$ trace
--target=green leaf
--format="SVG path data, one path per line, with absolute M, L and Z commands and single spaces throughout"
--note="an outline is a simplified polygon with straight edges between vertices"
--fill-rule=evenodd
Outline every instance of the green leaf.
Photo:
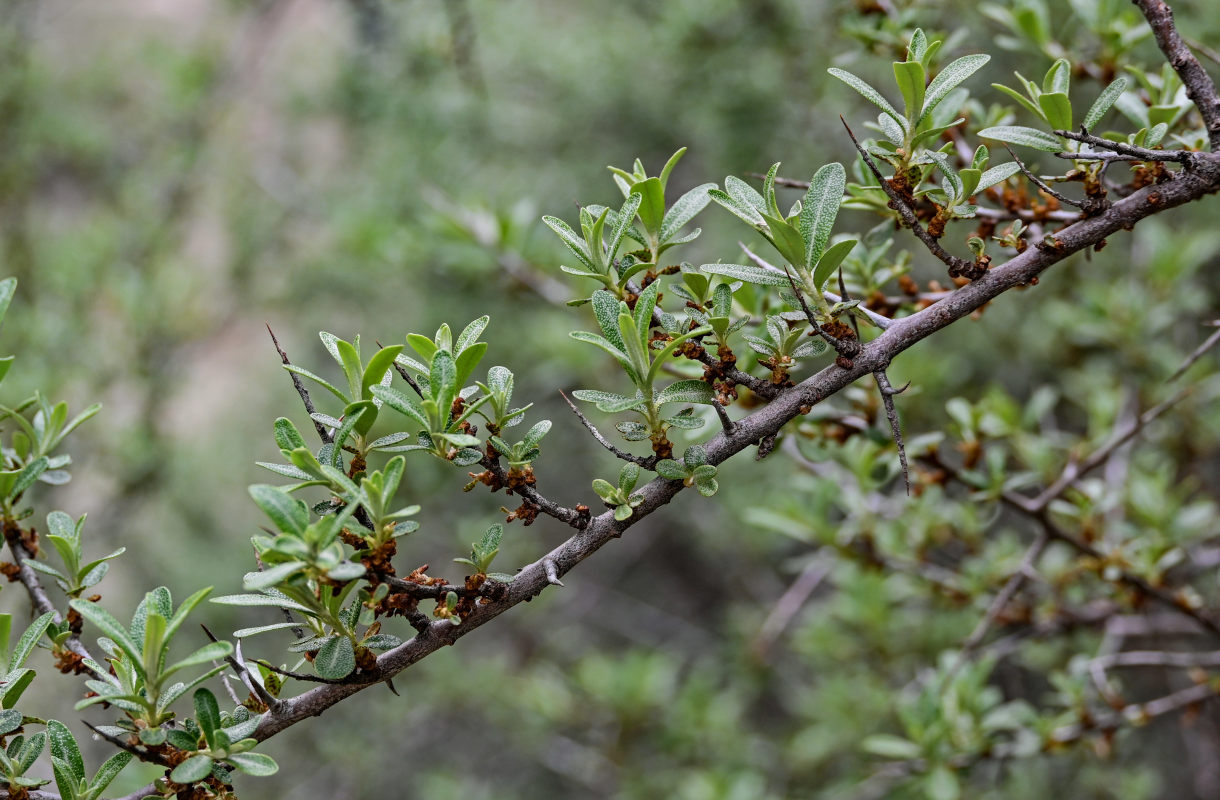
M 822 255 L 814 267 L 813 276 L 814 283 L 821 291 L 842 262 L 857 244 L 857 239 L 846 239 L 836 243 L 828 248 Z
M 910 760 L 918 758 L 923 752 L 918 744 L 902 737 L 886 734 L 877 734 L 866 737 L 861 744 L 863 750 L 874 755 L 897 760 Z
M 54 612 L 48 612 L 35 619 L 23 633 L 14 647 L 7 665 L 7 670 L 11 671 L 23 666 L 26 661 L 54 618 Z
M 1016 174 L 1020 172 L 1020 166 L 1015 162 L 1008 162 L 991 168 L 982 173 L 975 189 L 975 193 L 983 191 L 1006 180 Z
M 909 60 L 904 62 L 893 62 L 893 69 L 896 81 L 904 100 L 907 119 L 912 123 L 918 121 L 922 113 L 926 84 L 926 77 L 923 65 L 916 60 Z
M 1128 82 L 1125 77 L 1119 77 L 1109 84 L 1098 97 L 1085 115 L 1082 125 L 1087 130 L 1091 131 L 1100 123 L 1102 119 L 1126 89 Z
M 846 171 L 840 162 L 833 162 L 820 168 L 812 178 L 809 189 L 802 202 L 800 218 L 800 232 L 807 242 L 804 262 L 805 268 L 811 270 L 821 257 L 828 241 L 842 200 L 846 182 Z
M 361 381 L 361 398 L 367 400 L 372 399 L 371 390 L 372 386 L 381 384 L 403 349 L 405 345 L 394 345 L 380 349 L 369 361 L 364 370 Z M 300 444 L 285 448 L 281 445 L 282 449 L 291 450 L 304 445 L 303 440 Z
M 171 781 L 181 784 L 191 784 L 205 779 L 211 775 L 214 761 L 208 756 L 200 754 L 191 757 L 174 768 L 170 775 Z
M 113 616 L 96 604 L 83 600 L 75 599 L 70 601 L 69 605 L 80 613 L 82 617 L 96 627 L 122 649 L 135 665 L 141 661 L 139 650 L 128 632 Z
M 355 670 L 356 665 L 353 645 L 350 639 L 340 634 L 329 638 L 318 651 L 314 659 L 314 666 L 317 673 L 320 677 L 335 680 L 344 678 Z
M 14 709 L 6 709 L 0 712 L 0 736 L 6 736 L 22 726 L 24 718 L 22 713 Z
M 655 398 L 655 402 L 658 406 L 668 403 L 685 403 L 710 404 L 715 401 L 715 393 L 711 386 L 700 380 L 682 380 L 674 383 L 660 391 Z
M 268 776 L 276 773 L 279 768 L 275 760 L 268 755 L 256 753 L 229 754 L 226 760 L 244 773 L 255 776 Z
M 663 243 L 668 241 L 675 235 L 701 211 L 707 206 L 711 199 L 708 195 L 708 190 L 716 188 L 716 183 L 706 183 L 695 187 L 678 198 L 666 213 L 663 219 L 660 232 L 660 241 Z
M 741 201 L 718 189 L 708 189 L 709 199 L 713 200 L 753 227 L 761 229 L 764 225 L 763 217 L 757 208 L 750 204 Z
M 578 236 L 564 221 L 552 216 L 543 216 L 541 220 L 556 233 L 568 248 L 587 269 L 596 273 L 597 269 L 588 251 L 587 245 L 582 237 Z M 421 354 L 427 359 L 431 354 Z
M 219 706 L 216 697 L 210 690 L 201 688 L 194 693 L 193 698 L 195 717 L 206 739 L 211 744 L 214 740 L 215 732 L 221 728 L 221 722 Z
M 905 131 L 909 124 L 878 91 L 860 78 L 849 72 L 836 68 L 830 68 L 827 72 L 853 88 L 866 99 L 878 106 L 883 112 L 889 116 Z
M 1071 69 L 1070 62 L 1063 58 L 1059 58 L 1051 66 L 1044 77 L 1042 91 L 1046 93 L 1057 93 L 1068 94 L 1070 85 Z
M 783 286 L 790 286 L 788 277 L 782 273 L 750 265 L 726 264 L 705 264 L 698 267 L 701 271 L 711 274 L 720 275 L 758 285 Z
M 609 259 L 613 259 L 617 252 L 623 239 L 631 229 L 637 212 L 642 201 L 642 195 L 632 193 L 628 196 L 617 214 L 611 234 L 611 240 L 607 250 Z
M 18 282 L 16 277 L 9 277 L 0 282 L 0 324 L 3 321 L 15 292 Z
M 315 612 L 310 608 L 285 597 L 262 594 L 242 594 L 238 595 L 230 595 L 214 598 L 210 602 L 223 605 L 246 606 L 264 606 L 277 607 L 300 612 L 312 616 L 316 616 Z M 73 601 L 73 607 L 78 601 Z
M 671 480 L 684 480 L 687 475 L 686 469 L 676 461 L 669 459 L 664 459 L 656 463 L 655 472 L 662 477 Z
M 298 536 L 302 536 L 308 523 L 308 509 L 305 503 L 292 497 L 278 487 L 262 484 L 250 485 L 248 491 L 254 501 L 272 521 L 280 531 Z
M 233 652 L 233 646 L 227 640 L 207 643 L 191 654 L 167 667 L 162 674 L 163 678 L 187 667 L 223 659 Z
M 1072 130 L 1072 109 L 1068 95 L 1058 92 L 1040 94 L 1038 101 L 1043 115 L 1053 129 Z
M 660 178 L 649 178 L 636 184 L 631 187 L 631 192 L 641 196 L 641 202 L 637 212 L 646 230 L 653 235 L 659 234 L 662 225 L 665 212 L 664 203 L 664 188 Z
M 41 456 L 26 465 L 18 474 L 9 492 L 9 496 L 14 498 L 20 495 L 32 485 L 48 468 L 48 460 L 45 456 Z
M 667 187 L 668 179 L 673 169 L 685 153 L 688 148 L 682 147 L 673 153 L 662 169 L 659 177 L 659 181 L 663 190 Z
M 921 124 L 945 98 L 954 89 L 990 60 L 990 55 L 976 54 L 962 57 L 954 61 L 941 70 L 928 86 L 924 101 L 924 107 L 919 120 Z
M 414 399 L 395 388 L 387 386 L 374 385 L 370 388 L 372 395 L 394 410 L 413 420 L 424 428 L 429 428 L 430 424 L 423 411 Z
M 89 788 L 94 797 L 99 796 L 122 770 L 133 758 L 132 754 L 124 751 L 115 754 L 105 761 L 96 774 Z
M 78 745 L 72 733 L 64 724 L 56 720 L 48 720 L 47 725 L 47 732 L 49 736 L 52 755 L 65 763 L 70 769 L 77 782 L 85 780 L 86 776 L 84 762 Z
M 1048 152 L 1059 152 L 1065 149 L 1060 139 L 1052 134 L 1035 129 L 1021 126 L 995 126 L 981 130 L 978 135 L 983 138 L 1029 147 Z
M 292 421 L 283 417 L 275 419 L 274 426 L 275 440 L 280 449 L 290 451 L 298 448 L 307 446 L 305 441 Z
M 349 402 L 350 398 L 332 384 L 314 373 L 310 371 L 292 364 L 286 364 L 282 367 L 290 372 L 307 378 L 317 383 L 329 391 L 345 403 Z

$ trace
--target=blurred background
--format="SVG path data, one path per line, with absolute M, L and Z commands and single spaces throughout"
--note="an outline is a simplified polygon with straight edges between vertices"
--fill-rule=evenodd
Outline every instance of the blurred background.
M 253 462 L 278 459 L 270 425 L 277 415 L 308 423 L 264 328 L 269 323 L 296 364 L 334 376 L 316 331 L 389 343 L 491 313 L 486 362 L 515 370 L 519 397 L 556 422 L 538 467 L 542 491 L 568 505 L 592 500 L 589 481 L 618 471 L 558 400 L 556 390 L 595 385 L 603 366 L 566 332 L 590 324 L 558 270 L 564 251 L 538 220 L 544 212 L 575 222 L 577 203 L 617 203 L 606 165 L 627 166 L 638 156 L 654 174 L 677 147 L 690 147 L 670 183 L 679 190 L 785 162 L 780 174 L 806 180 L 826 160 L 851 160 L 838 115 L 862 122 L 874 115 L 824 70 L 835 65 L 882 79 L 913 26 L 953 33 L 946 55 L 987 48 L 996 60 L 969 84 L 987 103 L 1014 66 L 1041 76 L 1051 56 L 995 49 L 998 26 L 969 3 L 772 0 L 624 0 L 602 4 L 520 0 L 0 0 L 0 272 L 20 278 L 2 349 L 19 354 L 5 396 L 18 397 L 37 387 L 79 409 L 96 400 L 106 407 L 74 438 L 75 480 L 41 495 L 42 506 L 87 514 L 92 551 L 128 546 L 102 587 L 107 605 L 123 617 L 148 587 L 165 583 L 181 598 L 216 573 L 217 593 L 235 592 L 252 562 L 248 542 L 260 519 L 244 487 L 276 479 Z M 858 747 L 863 737 L 894 728 L 894 696 L 969 632 L 982 606 L 913 602 L 912 579 L 843 565 L 813 588 L 812 554 L 837 489 L 780 457 L 725 465 L 716 502 L 684 497 L 568 576 L 566 584 L 398 678 L 399 698 L 378 686 L 268 744 L 283 768 L 276 777 L 238 784 L 243 797 L 668 797 L 686 800 L 853 796 L 878 763 Z M 951 427 L 946 400 L 1012 396 L 1018 405 L 1052 386 L 1067 428 L 1102 435 L 1120 414 L 1157 395 L 1157 383 L 1199 342 L 1215 303 L 1220 245 L 1213 203 L 1145 223 L 1098 256 L 1054 270 L 1035 291 L 1007 296 L 977 322 L 960 324 L 902 357 L 893 370 L 895 385 L 915 380 L 900 405 L 909 438 Z M 1208 797 L 1198 769 L 1182 769 L 1185 734 L 1171 723 L 1100 758 L 1090 751 L 979 771 L 967 797 Z M 452 579 L 461 569 L 448 563 L 502 515 L 503 495 L 458 492 L 465 476 L 421 456 L 410 461 L 404 500 L 423 503 L 422 528 L 399 550 L 400 573 L 425 562 Z M 1220 416 L 1200 402 L 1165 423 L 1147 473 L 1193 497 L 1215 496 Z M 705 234 L 683 258 L 734 261 L 746 229 L 714 207 L 698 218 Z M 901 516 L 877 512 L 877 530 L 987 529 L 997 521 L 966 506 L 952 520 L 924 505 Z M 531 527 L 509 526 L 497 569 L 528 563 L 567 535 L 545 517 Z M 1216 43 L 1220 19 L 1206 0 L 1174 4 L 1194 37 Z M 203 615 L 217 632 L 268 620 L 214 605 Z M 1064 30 L 1063 40 L 1095 54 L 1106 42 Z M 287 658 L 270 637 L 246 649 L 277 661 Z M 943 271 L 916 253 L 915 275 L 922 283 Z M 8 586 L 0 608 L 25 609 L 25 596 Z M 1047 663 L 1071 651 L 1047 644 Z M 874 223 L 845 213 L 845 227 Z

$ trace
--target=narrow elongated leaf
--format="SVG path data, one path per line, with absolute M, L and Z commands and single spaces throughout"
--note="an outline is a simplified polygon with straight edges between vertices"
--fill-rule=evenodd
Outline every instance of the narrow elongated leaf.
M 416 401 L 394 387 L 376 385 L 371 387 L 372 395 L 394 410 L 410 418 L 424 428 L 430 427 L 430 423 Z
M 307 378 L 317 383 L 329 391 L 345 403 L 349 402 L 350 398 L 332 384 L 309 370 L 290 364 L 286 364 L 282 367 L 290 372 Z
M 975 54 L 962 57 L 952 62 L 939 72 L 928 86 L 926 91 L 923 110 L 918 121 L 923 122 L 944 99 L 949 93 L 972 75 L 983 66 L 989 62 L 991 56 L 984 54 Z
M 22 667 L 54 618 L 54 612 L 47 612 L 36 619 L 23 633 L 15 645 L 11 654 L 7 667 L 9 671 Z
M 1015 162 L 1008 162 L 991 168 L 982 173 L 975 191 L 977 193 L 1000 183 L 1020 172 L 1020 166 Z
M 56 720 L 48 720 L 47 727 L 52 755 L 63 762 L 69 769 L 77 782 L 83 781 L 86 777 L 83 759 L 78 745 L 72 733 L 64 724 Z
M 114 642 L 130 659 L 134 665 L 138 665 L 141 660 L 139 650 L 126 628 L 117 621 L 113 616 L 96 604 L 80 599 L 74 599 L 68 604 L 79 612 L 84 619 L 99 629 L 103 634 Z
M 765 224 L 762 216 L 758 209 L 751 205 L 740 201 L 721 190 L 713 188 L 708 190 L 709 198 L 725 208 L 751 226 L 761 229 Z
M 923 66 L 918 60 L 902 62 L 893 62 L 893 70 L 897 84 L 904 99 L 906 116 L 913 123 L 919 120 L 922 114 L 926 85 L 926 78 Z
M 811 270 L 821 257 L 828 241 L 841 203 L 846 183 L 846 171 L 840 162 L 833 162 L 820 168 L 812 178 L 809 189 L 803 200 L 800 218 L 800 231 L 806 242 L 805 268 Z
M 262 484 L 254 484 L 249 487 L 249 494 L 255 502 L 281 531 L 299 536 L 303 535 L 308 522 L 308 508 L 304 503 L 292 497 L 278 487 Z
M 582 265 L 591 271 L 596 271 L 596 267 L 588 251 L 585 241 L 570 228 L 564 221 L 552 216 L 543 216 L 541 220 L 556 233 L 571 252 L 575 255 Z
M 1064 145 L 1057 136 L 1039 130 L 1021 126 L 994 126 L 979 131 L 979 137 L 1029 147 L 1048 152 L 1058 152 L 1064 150 Z
M 857 243 L 857 239 L 847 239 L 838 242 L 827 249 L 818 261 L 813 270 L 813 277 L 814 283 L 820 290 L 824 289 L 827 282 Z
M 298 561 L 291 561 L 272 566 L 262 571 L 248 573 L 243 580 L 243 588 L 249 591 L 257 591 L 277 585 L 286 581 L 306 568 L 308 564 Z
M 16 289 L 18 281 L 14 276 L 0 281 L 0 322 L 2 322 L 7 312 Z
M 89 788 L 95 797 L 99 797 L 104 790 L 133 758 L 131 753 L 123 751 L 112 756 L 106 760 L 96 774 Z
M 699 267 L 701 271 L 711 274 L 721 275 L 756 285 L 789 286 L 789 281 L 786 275 L 776 271 L 768 270 L 752 265 L 724 264 L 706 264 Z
M 262 594 L 241 594 L 239 595 L 231 595 L 214 598 L 210 602 L 224 605 L 247 606 L 264 606 L 277 607 L 300 612 L 316 617 L 316 613 L 309 608 L 288 598 Z
M 1070 100 L 1066 94 L 1058 92 L 1040 94 L 1038 99 L 1040 108 L 1045 118 L 1053 129 L 1072 129 L 1072 110 Z
M 229 755 L 226 760 L 244 773 L 255 776 L 268 776 L 276 773 L 279 768 L 277 762 L 270 756 L 258 753 L 242 753 Z
M 837 68 L 829 68 L 828 73 L 850 86 L 866 99 L 878 106 L 883 112 L 889 116 L 905 131 L 908 123 L 878 91 L 862 79 L 851 73 Z
M 1100 123 L 1102 119 L 1126 89 L 1128 82 L 1125 77 L 1119 77 L 1110 83 L 1097 98 L 1086 114 L 1082 123 L 1085 129 L 1092 131 L 1094 127 Z
M 701 211 L 705 208 L 710 201 L 708 190 L 716 188 L 716 183 L 706 183 L 695 187 L 678 198 L 666 213 L 663 220 L 660 233 L 660 242 L 666 243 L 675 235 Z

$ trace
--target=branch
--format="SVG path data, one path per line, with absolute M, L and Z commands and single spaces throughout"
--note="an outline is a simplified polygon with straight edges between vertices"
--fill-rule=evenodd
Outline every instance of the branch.
M 655 455 L 647 457 L 638 456 L 627 452 L 619 448 L 607 439 L 579 409 L 564 392 L 560 391 L 561 396 L 572 411 L 597 442 L 619 459 L 636 464 L 650 471 L 656 464 L 657 459 Z
M 885 368 L 876 369 L 873 374 L 882 398 L 884 408 L 898 452 L 908 497 L 911 492 L 908 463 L 900 424 L 897 415 L 893 397 L 904 391 L 910 386 L 910 382 L 900 389 L 895 389 L 889 381 Z
M 1212 80 L 1179 34 L 1174 24 L 1172 9 L 1162 0 L 1134 0 L 1151 27 L 1159 47 L 1184 84 L 1188 96 L 1196 105 L 1204 122 L 1213 151 L 1220 149 L 1220 97 Z
M 1107 160 L 1167 161 L 1180 163 L 1188 166 L 1194 163 L 1198 155 L 1195 151 L 1181 150 L 1156 150 L 1134 146 L 1092 135 L 1082 128 L 1080 132 L 1065 130 L 1054 130 L 1055 135 L 1099 147 L 1123 157 L 1122 158 L 1094 153 L 1081 153 L 1055 154 L 1060 157 L 1076 159 Z
M 1024 176 L 1042 191 L 1062 203 L 1079 208 L 1087 214 L 1094 214 L 1107 208 L 1109 204 L 1105 197 L 1096 198 L 1087 196 L 1081 201 L 1074 200 L 1059 192 L 1029 170 L 1024 162 L 1016 155 L 1011 146 L 1005 143 L 1006 148 Z
M 903 221 L 915 234 L 933 255 L 947 265 L 951 277 L 965 276 L 973 281 L 986 272 L 985 268 L 973 262 L 957 257 L 945 251 L 936 238 L 932 236 L 924 228 L 911 208 L 883 175 L 872 158 L 861 144 L 844 119 L 840 118 L 856 149 L 878 181 L 890 200 L 889 205 L 898 212 Z
M 26 562 L 27 557 L 33 557 L 18 536 L 6 535 L 12 559 L 19 570 L 18 577 L 29 596 L 33 608 L 39 614 L 53 613 L 53 620 L 57 625 L 62 623 L 64 618 L 50 600 L 37 574 Z M 76 633 L 72 634 L 66 641 L 67 648 L 81 658 L 95 661 Z M 78 666 L 96 678 L 104 678 L 82 664 Z
M 884 367 L 905 350 L 963 318 L 1010 289 L 1027 285 L 1050 267 L 1149 216 L 1194 201 L 1220 188 L 1220 157 L 1201 152 L 1196 169 L 1184 172 L 1181 179 L 1136 191 L 1100 215 L 1084 219 L 1058 232 L 1046 247 L 1032 247 L 1002 265 L 993 268 L 929 308 L 898 320 L 862 349 L 850 369 L 830 366 L 778 395 L 769 404 L 736 422 L 732 433 L 720 432 L 705 445 L 709 464 L 717 465 L 767 437 L 773 437 L 790 421 L 860 378 Z M 444 621 L 432 622 L 414 638 L 378 657 L 377 665 L 382 680 L 393 677 L 439 649 L 452 644 L 517 605 L 533 598 L 550 585 L 550 577 L 560 578 L 605 545 L 670 501 L 684 488 L 683 482 L 657 478 L 640 488 L 644 500 L 627 520 L 616 521 L 609 510 L 591 520 L 588 526 L 519 572 L 501 600 L 477 606 L 459 627 Z M 367 684 L 322 685 L 283 702 L 279 708 L 264 715 L 254 735 L 258 740 L 266 739 L 366 688 Z
M 333 442 L 333 435 L 327 431 L 326 427 L 316 420 L 313 416 L 316 410 L 313 404 L 308 391 L 304 385 L 299 375 L 294 372 L 288 371 L 293 383 L 319 436 L 323 442 L 328 444 Z M 285 366 L 292 366 L 289 357 L 281 347 L 268 322 L 266 326 L 275 347 Z
M 1183 363 L 1170 377 L 1166 379 L 1166 383 L 1172 383 L 1180 377 L 1197 361 L 1211 349 L 1220 341 L 1220 320 L 1214 320 L 1207 324 L 1218 328 L 1194 351 L 1187 358 Z

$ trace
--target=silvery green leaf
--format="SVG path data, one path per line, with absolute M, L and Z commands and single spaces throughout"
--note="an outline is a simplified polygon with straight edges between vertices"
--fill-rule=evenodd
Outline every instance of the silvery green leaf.
M 706 183 L 695 187 L 678 198 L 666 213 L 663 220 L 660 233 L 660 242 L 667 242 L 698 214 L 710 201 L 708 190 L 716 188 L 716 183 Z
M 1000 183 L 1020 172 L 1020 166 L 1015 162 L 1008 162 L 991 168 L 982 173 L 975 191 L 977 193 Z
M 1061 152 L 1064 148 L 1063 144 L 1057 136 L 1039 130 L 1021 126 L 995 126 L 981 130 L 978 135 L 983 138 L 1029 147 L 1047 152 Z
M 572 230 L 564 221 L 552 216 L 545 216 L 541 219 L 556 233 L 567 247 L 588 270 L 597 272 L 596 267 L 589 253 L 585 241 Z
M 800 232 L 806 242 L 805 263 L 806 269 L 812 269 L 824 251 L 832 230 L 842 199 L 846 182 L 846 171 L 840 162 L 833 162 L 820 168 L 812 178 L 809 189 L 802 202 L 800 217 Z
M 829 68 L 828 73 L 849 85 L 865 98 L 876 105 L 896 122 L 902 129 L 906 131 L 907 122 L 880 93 L 865 81 L 851 73 L 837 68 Z
M 766 226 L 760 211 L 750 204 L 741 202 L 720 189 L 708 189 L 708 197 L 722 206 L 751 226 L 761 230 Z
M 1108 85 L 1097 98 L 1086 114 L 1082 123 L 1084 128 L 1091 131 L 1100 121 L 1125 91 L 1128 83 L 1126 77 L 1119 77 Z
M 766 270 L 760 267 L 749 265 L 725 264 L 705 264 L 700 266 L 700 270 L 710 274 L 721 275 L 759 285 L 784 286 L 790 285 L 788 277 L 779 271 L 771 270 Z
M 709 404 L 714 402 L 714 392 L 711 386 L 700 380 L 682 380 L 674 383 L 662 390 L 656 395 L 655 401 L 658 406 L 667 403 L 694 403 Z
M 939 72 L 928 86 L 925 94 L 923 110 L 919 118 L 919 122 L 923 122 L 944 99 L 949 93 L 973 74 L 990 60 L 990 56 L 985 54 L 975 54 L 962 57 L 952 62 Z

